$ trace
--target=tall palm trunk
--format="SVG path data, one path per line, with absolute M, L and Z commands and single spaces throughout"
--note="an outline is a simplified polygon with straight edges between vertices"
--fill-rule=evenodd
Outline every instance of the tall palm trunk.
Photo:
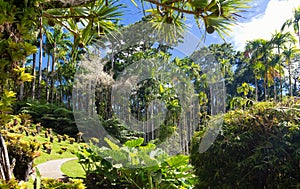
M 283 78 L 282 80 L 281 70 L 279 73 L 280 87 L 280 102 L 282 100 L 283 96 L 283 80 L 282 82 Z M 280 55 L 280 46 L 278 45 L 277 47 L 278 55 Z M 280 65 L 281 67 L 281 63 L 282 63 L 281 61 Z
M 36 76 L 36 53 L 34 53 L 33 56 L 33 62 L 32 75 L 33 77 L 31 89 L 31 94 L 32 100 L 35 100 L 35 90 Z
M 267 93 L 268 88 L 267 90 L 268 80 L 268 72 L 266 68 L 265 76 L 263 77 L 265 77 L 264 80 L 264 97 L 266 102 L 268 97 L 268 91 Z
M 276 87 L 276 78 L 275 78 L 275 74 L 273 73 L 273 77 L 274 79 L 273 80 L 274 80 L 274 89 L 273 90 L 274 90 L 274 101 L 276 102 L 277 101 L 277 87 Z M 273 71 L 274 72 L 274 71 Z
M 294 84 L 293 91 L 293 95 L 297 95 L 297 84 L 298 78 L 297 77 L 293 77 L 294 81 L 294 82 L 293 86 Z
M 39 46 L 40 44 L 39 48 L 40 52 L 39 57 L 39 70 L 38 85 L 38 99 L 42 98 L 41 97 L 41 91 L 42 85 L 41 87 L 42 75 L 42 58 L 43 54 L 42 56 L 43 48 L 43 40 L 42 25 L 42 18 L 41 16 L 39 20 L 40 22 L 40 34 L 39 32 L 40 38 L 40 42 Z
M 255 101 L 258 101 L 258 83 L 256 75 L 255 78 Z
M 55 88 L 54 84 L 55 76 L 55 71 L 56 55 L 56 42 L 54 37 L 53 50 L 52 59 L 51 74 L 51 103 L 53 103 L 54 99 L 54 88 Z
M 46 101 L 49 102 L 50 89 L 48 83 L 49 83 L 49 79 L 50 75 L 49 77 L 50 69 L 50 54 L 48 54 L 47 66 L 47 70 L 46 85 Z
M 292 85 L 291 70 L 291 62 L 288 62 L 288 73 L 289 77 L 288 75 L 289 79 L 289 91 L 291 98 L 293 96 Z

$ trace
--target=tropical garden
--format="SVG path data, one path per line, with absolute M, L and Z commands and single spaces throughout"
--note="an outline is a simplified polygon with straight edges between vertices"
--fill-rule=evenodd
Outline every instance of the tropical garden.
M 129 188 L 146 189 L 173 188 L 300 188 L 300 7 L 295 7 L 292 17 L 282 24 L 282 28 L 273 32 L 271 39 L 256 39 L 247 42 L 243 51 L 237 51 L 230 42 L 200 47 L 189 55 L 180 56 L 173 49 L 184 42 L 184 33 L 189 30 L 187 20 L 192 19 L 202 33 L 201 40 L 214 33 L 225 39 L 230 34 L 230 30 L 250 7 L 251 1 L 233 0 L 133 0 L 129 1 L 115 0 L 0 0 L 0 122 L 1 126 L 0 149 L 0 188 L 14 189 L 19 188 Z M 43 178 L 36 166 L 41 163 L 51 160 L 71 157 L 77 158 L 62 166 L 62 170 L 69 179 Z M 144 15 L 136 22 L 126 25 L 121 22 L 129 4 L 138 7 Z M 134 87 L 127 87 L 127 83 L 135 78 L 127 72 L 143 75 L 147 69 L 152 76 L 135 83 Z M 104 62 L 94 65 L 89 64 L 98 58 Z M 189 101 L 196 110 L 188 111 Z M 160 104 L 155 104 L 156 100 L 163 102 L 164 108 L 160 108 Z M 167 70 L 163 75 L 155 70 Z M 125 80 L 119 87 L 113 84 Z M 156 114 L 158 120 L 150 118 Z M 37 176 L 31 177 L 33 171 Z M 88 74 L 96 72 L 96 76 Z

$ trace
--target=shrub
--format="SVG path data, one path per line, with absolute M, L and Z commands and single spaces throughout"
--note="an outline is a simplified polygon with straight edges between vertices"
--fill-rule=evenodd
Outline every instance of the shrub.
M 60 189 L 84 189 L 86 188 L 81 179 L 69 179 L 69 181 L 67 182 L 63 182 L 59 180 L 51 178 L 43 178 L 41 182 L 41 189 L 59 188 Z
M 69 138 L 70 145 L 71 144 L 72 144 L 76 141 L 75 138 L 71 138 L 73 137 Z
M 222 130 L 210 148 L 205 153 L 199 153 L 199 145 L 204 135 L 205 131 L 200 131 L 195 134 L 192 141 L 191 150 L 191 162 L 199 179 L 197 188 L 287 188 L 300 186 L 300 173 L 299 169 L 300 165 L 300 111 L 299 107 L 289 103 L 275 105 L 272 103 L 260 102 L 245 110 L 237 110 L 231 111 L 225 114 Z
M 39 148 L 40 150 L 40 144 L 35 141 L 37 140 L 28 140 L 24 139 L 24 135 L 22 134 L 24 131 L 27 133 L 31 132 L 30 125 L 31 119 L 30 121 L 29 116 L 22 114 L 24 115 L 11 116 L 11 118 L 6 124 L 2 126 L 1 134 L 2 134 L 7 146 L 8 154 L 10 162 L 15 162 L 15 165 L 13 169 L 13 172 L 16 179 L 21 180 L 27 181 L 30 170 L 31 171 L 33 164 L 33 160 L 40 155 Z M 21 124 L 27 124 L 25 126 Z
M 156 148 L 155 144 L 149 143 L 145 146 L 141 146 L 144 142 L 143 138 L 138 138 L 138 139 L 127 141 L 124 145 L 120 147 L 108 139 L 105 140 L 111 148 L 100 148 L 94 145 L 90 144 L 90 147 L 82 147 L 81 151 L 77 152 L 77 156 L 86 174 L 87 185 L 92 188 L 116 188 L 121 189 L 130 188 L 134 189 L 139 188 L 168 188 L 172 189 L 183 188 L 192 188 L 195 181 L 195 177 L 192 173 L 192 168 L 188 163 L 189 159 L 188 156 L 180 155 L 170 157 L 160 149 Z
M 56 133 L 63 134 L 67 134 L 71 136 L 75 137 L 78 132 L 78 130 L 73 116 L 73 112 L 70 110 L 65 108 L 65 107 L 53 104 L 42 104 L 36 101 L 29 103 L 19 102 L 15 104 L 15 113 L 19 114 L 20 113 L 25 113 L 30 115 L 33 119 L 35 123 L 41 123 L 44 127 L 48 128 L 52 128 Z
M 8 133 L 8 134 L 4 136 L 5 140 L 6 140 L 9 158 L 11 162 L 15 159 L 15 166 L 13 170 L 14 175 L 18 180 L 22 180 L 27 181 L 29 173 L 33 166 L 33 160 L 40 155 L 39 148 L 40 148 L 40 144 L 36 142 L 32 141 L 27 141 L 23 139 L 23 135 L 19 134 L 12 133 Z
M 0 188 L 3 189 L 27 189 L 28 187 L 28 183 L 26 182 L 19 182 L 19 181 L 15 179 L 12 179 L 8 181 L 0 180 Z

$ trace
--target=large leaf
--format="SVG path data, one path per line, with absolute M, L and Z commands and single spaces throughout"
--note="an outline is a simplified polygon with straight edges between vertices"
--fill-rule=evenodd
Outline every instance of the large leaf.
M 130 140 L 126 142 L 125 143 L 124 145 L 128 147 L 133 147 L 131 148 L 137 147 L 142 145 L 144 141 L 144 138 L 137 138 L 139 139 Z
M 189 161 L 189 157 L 184 155 L 179 154 L 181 155 L 174 156 L 167 159 L 166 162 L 167 162 L 169 166 L 174 167 L 178 167 L 182 166 L 187 165 L 188 161 Z

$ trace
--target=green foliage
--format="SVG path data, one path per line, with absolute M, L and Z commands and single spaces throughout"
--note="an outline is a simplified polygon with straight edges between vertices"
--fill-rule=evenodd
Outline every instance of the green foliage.
M 254 187 L 261 188 L 289 188 L 299 186 L 300 179 L 299 164 L 300 156 L 299 152 L 300 146 L 300 127 L 299 123 L 300 115 L 299 102 L 293 99 L 288 99 L 287 101 L 279 104 L 268 102 L 255 103 L 252 107 L 230 111 L 225 116 L 221 134 L 217 138 L 209 149 L 203 153 L 199 153 L 199 147 L 204 131 L 195 134 L 192 142 L 191 151 L 191 162 L 194 167 L 199 180 L 198 185 L 199 188 L 250 188 Z
M 9 82 L 16 84 L 20 82 L 28 81 L 30 79 L 30 75 L 28 73 L 16 71 L 21 64 L 25 61 L 26 57 L 38 51 L 34 45 L 27 43 L 35 37 L 32 33 L 32 28 L 37 25 L 35 24 L 37 20 L 39 11 L 35 10 L 32 6 L 25 6 L 21 3 L 9 0 L 10 1 L 6 1 L 0 0 L 0 29 L 1 33 L 0 38 L 0 66 L 0 83 L 4 88 L 9 89 Z M 1 88 L 0 94 L 3 92 Z
M 15 98 L 15 93 L 12 91 L 4 90 L 4 91 L 0 97 L 0 125 L 5 125 L 10 119 L 11 118 L 10 113 L 12 113 L 12 106 L 16 99 Z
M 242 85 L 237 88 L 237 92 L 239 93 L 243 93 L 244 96 L 246 96 L 250 93 L 254 91 L 254 88 L 249 85 L 248 83 L 244 82 Z
M 120 141 L 120 143 L 124 143 L 129 140 L 135 139 L 144 135 L 144 133 L 128 129 L 128 127 L 122 124 L 121 124 L 119 120 L 115 118 L 113 118 L 103 121 L 102 122 L 104 128 L 109 134 L 111 136 Z
M 51 178 L 43 178 L 41 181 L 41 189 L 57 189 L 55 188 L 63 189 L 84 189 L 86 188 L 85 185 L 82 180 L 78 179 L 69 179 L 69 181 L 67 182 L 63 182 L 59 180 Z
M 188 163 L 189 158 L 183 155 L 179 155 L 172 157 L 168 157 L 168 155 L 152 143 L 148 143 L 146 146 L 142 146 L 144 138 L 140 138 L 128 141 L 121 147 L 106 138 L 105 140 L 111 148 L 104 147 L 100 148 L 92 144 L 87 148 L 82 148 L 77 154 L 79 161 L 86 173 L 87 184 L 99 188 L 136 188 L 140 189 L 145 188 L 155 189 L 162 188 L 192 188 L 195 181 L 195 178 L 191 171 L 191 167 Z
M 73 112 L 72 111 L 65 108 L 65 107 L 53 104 L 44 104 L 37 102 L 28 102 L 24 104 L 24 102 L 20 102 L 15 105 L 15 112 L 18 113 L 23 113 L 30 114 L 35 123 L 41 123 L 44 127 L 49 128 L 51 128 L 56 132 L 60 134 L 67 134 L 75 137 L 78 132 L 78 130 L 73 116 Z
M 30 140 L 26 140 L 23 133 L 25 132 L 27 136 L 30 132 L 34 132 L 33 128 L 31 127 L 30 120 L 23 118 L 30 118 L 25 115 L 19 116 L 11 116 L 11 120 L 3 126 L 2 125 L 1 132 L 2 136 L 3 136 L 7 146 L 8 154 L 10 162 L 15 162 L 15 165 L 13 169 L 13 172 L 16 179 L 21 180 L 27 181 L 29 172 L 33 165 L 33 160 L 40 155 L 40 145 L 37 141 L 32 139 Z
M 0 180 L 0 188 L 3 189 L 84 189 L 86 188 L 85 185 L 82 180 L 78 179 L 69 179 L 69 181 L 67 182 L 62 182 L 61 180 L 50 178 L 42 178 L 39 184 L 37 182 L 34 187 L 28 182 L 19 181 L 15 179 L 11 179 L 10 181 L 6 181 Z
M 19 181 L 15 179 L 10 179 L 12 180 L 6 181 L 0 180 L 0 188 L 3 189 L 27 189 L 28 187 L 28 183 L 21 181 L 23 182 L 19 182 Z

